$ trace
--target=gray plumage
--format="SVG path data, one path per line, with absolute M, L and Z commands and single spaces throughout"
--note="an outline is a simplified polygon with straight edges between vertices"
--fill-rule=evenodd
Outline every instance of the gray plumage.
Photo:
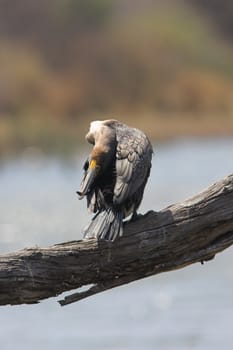
M 85 138 L 94 146 L 90 155 L 84 165 L 84 176 L 78 193 L 81 199 L 86 195 L 88 210 L 96 214 L 89 225 L 84 231 L 84 237 L 95 237 L 99 239 L 105 239 L 113 241 L 119 236 L 123 235 L 123 219 L 132 214 L 135 215 L 143 196 L 145 186 L 150 173 L 151 165 L 151 161 L 153 150 L 150 142 L 146 135 L 141 131 L 135 128 L 131 128 L 126 125 L 115 120 L 108 120 L 104 121 L 96 121 L 91 123 L 90 130 Z

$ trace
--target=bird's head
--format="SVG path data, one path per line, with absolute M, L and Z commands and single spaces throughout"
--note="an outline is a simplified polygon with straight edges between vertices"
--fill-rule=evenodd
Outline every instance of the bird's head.
M 108 167 L 111 162 L 115 159 L 116 143 L 116 136 L 115 129 L 106 123 L 107 121 L 95 121 L 90 124 L 89 131 L 86 136 L 86 140 L 90 143 L 94 145 L 93 149 L 86 167 L 84 177 L 81 186 L 80 190 L 78 193 L 81 198 L 88 193 L 91 189 L 96 180 Z

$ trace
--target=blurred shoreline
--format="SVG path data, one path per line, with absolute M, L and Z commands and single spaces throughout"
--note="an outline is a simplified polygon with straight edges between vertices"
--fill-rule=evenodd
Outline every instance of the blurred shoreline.
M 165 0 L 126 1 L 86 0 L 73 0 L 49 1 L 23 0 L 19 3 L 13 0 L 13 6 L 7 5 L 7 1 L 0 2 L 0 62 L 1 66 L 0 89 L 0 157 L 6 157 L 11 154 L 16 155 L 29 147 L 34 147 L 46 152 L 69 154 L 83 142 L 91 120 L 100 120 L 113 118 L 144 130 L 152 140 L 164 141 L 181 137 L 220 137 L 233 135 L 233 32 L 229 1 L 221 0 L 221 16 L 216 2 L 210 4 L 199 1 Z
M 215 115 L 180 114 L 143 114 L 111 115 L 109 114 L 84 116 L 82 119 L 76 119 L 71 121 L 67 119 L 56 120 L 52 119 L 34 118 L 19 118 L 15 119 L 5 118 L 0 118 L 0 157 L 5 158 L 22 153 L 26 148 L 36 148 L 40 150 L 44 153 L 60 154 L 67 155 L 72 153 L 81 145 L 85 142 L 85 135 L 89 128 L 89 123 L 94 120 L 115 119 L 134 127 L 142 129 L 149 137 L 154 142 L 165 142 L 179 138 L 196 137 L 200 138 L 211 137 L 226 137 L 233 136 L 233 116 L 229 115 Z

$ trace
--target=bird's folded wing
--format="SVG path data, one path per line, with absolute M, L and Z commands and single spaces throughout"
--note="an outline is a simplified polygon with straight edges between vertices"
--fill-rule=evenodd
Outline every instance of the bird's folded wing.
M 118 140 L 116 158 L 116 182 L 114 190 L 114 196 L 113 200 L 115 204 L 120 204 L 127 198 L 133 194 L 144 182 L 148 174 L 148 170 L 151 165 L 151 161 L 152 149 L 150 144 L 147 138 L 139 133 L 133 133 L 135 134 L 118 135 Z

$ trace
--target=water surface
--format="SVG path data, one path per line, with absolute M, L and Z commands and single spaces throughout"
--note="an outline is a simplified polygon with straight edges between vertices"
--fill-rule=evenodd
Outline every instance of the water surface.
M 38 305 L 8 306 L 0 308 L 0 328 L 1 350 L 17 350 L 104 349 L 136 349 L 185 350 L 189 349 L 208 350 L 230 349 L 233 342 L 233 249 L 230 248 L 205 265 L 196 264 L 181 270 L 152 277 L 103 293 L 69 306 L 62 308 L 56 303 L 55 298 L 44 301 Z M 34 158 L 23 156 L 13 160 L 0 163 L 0 224 L 1 234 L 0 251 L 4 252 L 31 246 L 44 246 L 65 241 L 81 238 L 81 229 L 90 220 L 90 216 L 86 211 L 85 202 L 77 199 L 75 192 L 78 188 L 81 177 L 81 165 L 85 155 L 77 153 L 77 157 L 68 160 L 42 157 Z M 141 208 L 141 213 L 151 209 L 158 210 L 168 205 L 186 198 L 202 190 L 215 181 L 233 172 L 232 154 L 233 150 L 233 139 L 183 140 L 155 146 L 152 172 Z

